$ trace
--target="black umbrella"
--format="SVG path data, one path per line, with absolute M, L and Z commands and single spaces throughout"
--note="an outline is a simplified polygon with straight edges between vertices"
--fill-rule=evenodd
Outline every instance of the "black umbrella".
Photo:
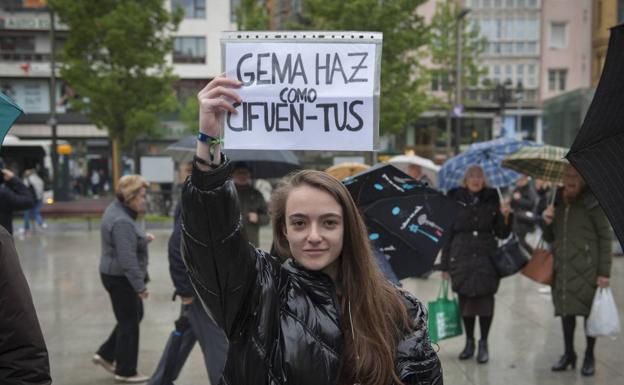
M 250 166 L 253 178 L 279 178 L 293 171 L 301 168 L 299 161 L 295 154 L 291 151 L 283 150 L 239 150 L 225 149 L 223 151 L 230 160 L 236 162 L 246 162 Z M 173 155 L 177 161 L 183 163 L 191 161 L 196 150 L 197 140 L 196 136 L 188 136 L 168 146 L 166 150 Z
M 583 124 L 574 141 L 567 158 L 583 177 L 600 203 L 613 227 L 620 242 L 624 242 L 624 86 L 624 23 L 612 28 L 603 71 L 592 102 L 585 117 Z
M 373 168 L 343 181 L 363 213 L 374 248 L 386 254 L 393 269 L 400 279 L 412 276 L 418 276 L 431 270 L 437 255 L 447 238 L 448 230 L 455 220 L 460 208 L 459 204 L 440 193 L 419 183 L 392 165 L 385 165 Z

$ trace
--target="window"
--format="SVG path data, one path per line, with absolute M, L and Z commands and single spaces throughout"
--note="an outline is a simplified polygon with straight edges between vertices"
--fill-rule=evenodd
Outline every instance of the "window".
M 505 66 L 505 82 L 507 82 L 511 83 L 512 81 L 513 74 L 512 72 L 513 70 L 512 65 L 508 65 L 510 64 L 506 65 Z
M 536 8 L 537 6 L 537 0 L 528 0 L 528 6 L 531 8 Z
M 25 53 L 26 52 L 35 52 L 35 36 L 0 36 L 0 51 L 5 52 Z
M 174 44 L 173 63 L 205 63 L 206 53 L 206 42 L 205 37 L 175 37 Z
M 530 42 L 528 43 L 527 44 L 527 53 L 530 54 L 537 54 L 537 43 L 535 42 Z
M 514 6 L 514 0 L 506 0 L 506 7 L 509 8 L 513 8 Z
M 516 45 L 516 54 L 521 55 L 525 53 L 525 43 L 523 42 L 517 42 Z
M 525 8 L 526 6 L 526 0 L 517 0 L 517 7 L 520 8 Z
M 567 69 L 550 69 L 548 72 L 548 77 L 549 91 L 565 91 L 566 87 Z
M 530 64 L 528 65 L 527 66 L 527 72 L 528 76 L 526 78 L 526 86 L 529 88 L 533 88 L 537 87 L 536 66 L 535 64 Z
M 177 8 L 182 8 L 184 11 L 184 17 L 193 19 L 194 18 L 206 18 L 206 0 L 171 0 L 171 7 L 173 11 Z
M 432 75 L 431 91 L 447 91 L 449 88 L 449 81 L 448 77 L 445 73 L 445 71 L 435 71 Z
M 483 2 L 483 8 L 490 8 L 492 4 L 491 5 L 491 0 L 482 0 Z
M 497 8 L 501 8 L 502 6 L 502 0 L 494 0 L 494 7 Z
M 551 22 L 550 27 L 550 32 L 549 47 L 556 49 L 563 49 L 567 47 L 567 23 Z

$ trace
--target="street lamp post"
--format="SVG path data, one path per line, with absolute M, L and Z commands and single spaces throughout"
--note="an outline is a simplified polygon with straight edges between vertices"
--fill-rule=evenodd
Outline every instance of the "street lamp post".
M 459 154 L 460 150 L 461 134 L 461 114 L 463 109 L 462 100 L 462 43 L 463 19 L 469 14 L 471 10 L 467 8 L 463 8 L 456 14 L 456 72 L 455 79 L 456 83 L 455 106 L 454 110 L 455 120 L 455 153 Z
M 50 8 L 50 37 L 51 41 L 50 60 L 50 95 L 49 99 L 50 105 L 50 114 L 48 122 L 51 128 L 52 146 L 51 150 L 52 172 L 52 186 L 55 200 L 59 200 L 59 161 L 57 149 L 57 125 L 58 123 L 56 115 L 56 79 L 55 66 L 56 68 L 55 57 L 56 46 L 55 37 L 55 18 L 54 11 Z

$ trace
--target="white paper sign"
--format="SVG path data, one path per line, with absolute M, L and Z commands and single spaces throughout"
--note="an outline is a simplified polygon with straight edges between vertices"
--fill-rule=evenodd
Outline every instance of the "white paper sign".
M 224 61 L 226 76 L 240 80 L 243 85 L 238 91 L 243 103 L 235 103 L 237 114 L 227 113 L 224 124 L 224 147 L 230 149 L 287 149 L 310 150 L 374 150 L 378 135 L 378 104 L 379 86 L 378 43 L 355 42 L 281 41 L 270 39 L 254 41 L 223 41 Z

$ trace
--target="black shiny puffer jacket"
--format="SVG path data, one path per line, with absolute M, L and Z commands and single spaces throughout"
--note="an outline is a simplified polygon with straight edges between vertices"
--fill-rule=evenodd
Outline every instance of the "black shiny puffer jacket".
M 195 165 L 191 176 L 186 182 L 183 193 L 183 230 L 182 251 L 191 280 L 199 296 L 219 326 L 224 329 L 230 344 L 227 363 L 222 380 L 225 385 L 337 385 L 341 371 L 341 358 L 343 346 L 340 309 L 333 283 L 324 273 L 306 270 L 291 260 L 281 264 L 274 258 L 256 249 L 245 240 L 235 188 L 229 177 L 230 169 L 227 160 L 223 166 L 208 172 L 202 172 Z M 426 314 L 421 304 L 414 298 L 406 294 L 405 298 L 410 314 L 415 320 L 416 330 L 405 337 L 399 344 L 396 360 L 396 372 L 405 384 L 442 384 L 442 372 L 439 360 L 429 341 L 426 329 Z

